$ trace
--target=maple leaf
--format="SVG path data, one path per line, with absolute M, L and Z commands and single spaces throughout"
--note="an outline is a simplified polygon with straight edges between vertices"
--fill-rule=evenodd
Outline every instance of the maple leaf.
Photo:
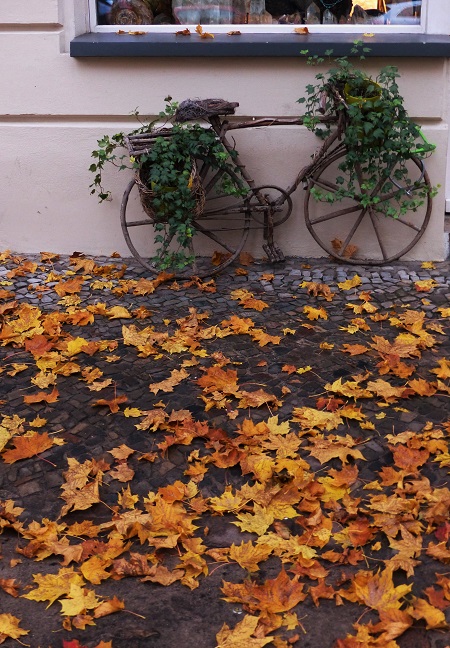
M 35 456 L 43 452 L 53 446 L 55 442 L 55 438 L 50 438 L 47 432 L 40 434 L 37 432 L 33 432 L 28 436 L 16 437 L 13 442 L 15 447 L 2 453 L 2 457 L 6 464 L 10 464 L 20 460 Z
M 128 401 L 128 397 L 125 395 L 120 395 L 122 396 L 117 396 L 110 400 L 104 399 L 100 399 L 94 402 L 92 406 L 106 406 L 110 408 L 111 413 L 117 413 L 120 409 L 119 405 L 124 403 Z
M 445 615 L 443 611 L 433 606 L 424 599 L 414 597 L 412 606 L 407 608 L 406 612 L 416 619 L 425 619 L 427 629 L 444 628 L 448 628 Z
M 24 598 L 35 601 L 49 601 L 48 607 L 59 598 L 69 594 L 72 585 L 82 586 L 84 582 L 83 578 L 71 568 L 61 568 L 57 574 L 34 574 L 33 579 L 38 586 L 37 588 L 21 596 Z
M 307 288 L 307 293 L 315 297 L 320 296 L 324 297 L 326 301 L 331 301 L 335 295 L 327 284 L 305 281 L 303 281 L 300 285 L 301 288 Z
M 164 586 L 168 586 L 172 584 L 177 581 L 181 580 L 185 574 L 185 570 L 176 568 L 171 571 L 163 565 L 153 565 L 145 577 L 141 579 L 143 583 L 144 582 L 148 581 L 157 583 Z
M 360 277 L 356 274 L 351 278 L 343 282 L 338 282 L 337 284 L 340 290 L 349 290 L 358 286 L 362 284 L 362 281 Z
M 91 507 L 91 505 L 100 501 L 99 494 L 99 483 L 102 477 L 102 470 L 97 471 L 93 461 L 87 461 L 81 464 L 75 459 L 68 457 L 69 470 L 63 473 L 66 479 L 66 483 L 61 486 L 63 493 L 60 497 L 65 500 L 66 504 L 61 510 L 61 517 L 71 510 L 84 510 Z M 88 480 L 90 475 L 95 475 L 90 482 Z
M 342 378 L 339 378 L 332 383 L 328 383 L 325 385 L 325 389 L 332 392 L 351 398 L 368 398 L 373 397 L 369 389 L 361 388 L 359 380 L 349 381 L 342 382 Z
M 339 458 L 346 465 L 349 456 L 355 459 L 359 459 L 366 460 L 358 449 L 353 447 L 357 444 L 349 434 L 344 437 L 338 437 L 334 435 L 330 435 L 326 438 L 317 437 L 310 440 L 312 445 L 305 449 L 310 450 L 310 455 L 318 459 L 322 465 L 334 458 Z
M 229 555 L 230 559 L 235 561 L 244 569 L 250 572 L 259 571 L 258 563 L 266 560 L 272 552 L 271 547 L 264 545 L 255 545 L 250 541 L 246 543 L 242 542 L 240 546 L 235 546 L 233 543 L 230 548 Z
M 445 564 L 450 564 L 450 550 L 446 547 L 446 543 L 444 542 L 437 544 L 430 542 L 428 545 L 426 552 L 428 556 L 429 555 Z
M 317 428 L 320 430 L 325 430 L 329 431 L 335 429 L 344 422 L 343 421 L 338 412 L 325 412 L 317 409 L 306 407 L 299 408 L 294 408 L 292 420 L 299 423 L 303 429 Z
M 117 466 L 109 473 L 112 479 L 116 479 L 121 482 L 127 482 L 133 479 L 135 473 L 133 469 L 132 469 L 125 463 L 121 463 Z
M 273 336 L 268 334 L 260 329 L 253 329 L 250 333 L 252 340 L 257 341 L 260 347 L 263 347 L 270 343 L 275 344 L 279 344 L 281 340 L 281 336 Z
M 42 392 L 32 395 L 24 396 L 24 403 L 30 404 L 33 403 L 37 403 L 41 402 L 52 403 L 58 401 L 59 393 L 55 387 L 52 392 L 49 394 Z
M 419 280 L 414 282 L 414 284 L 416 291 L 421 292 L 428 292 L 432 290 L 437 284 L 437 282 L 433 279 L 428 279 L 426 280 Z
M 270 404 L 273 406 L 281 406 L 282 404 L 275 396 L 266 392 L 262 388 L 253 392 L 248 392 L 243 390 L 239 392 L 240 399 L 238 407 L 243 408 L 256 407 L 260 407 L 265 404 Z
M 18 591 L 18 587 L 15 582 L 15 579 L 0 579 L 0 588 L 4 590 L 6 593 L 15 598 L 19 595 Z
M 320 606 L 319 605 L 319 599 L 323 598 L 326 599 L 332 599 L 335 597 L 336 593 L 333 588 L 333 587 L 326 585 L 324 578 L 320 578 L 317 586 L 314 586 L 310 588 L 309 592 L 313 600 L 316 607 Z
M 436 374 L 438 378 L 444 380 L 450 378 L 450 361 L 444 358 L 442 358 L 438 361 L 439 367 L 430 370 L 431 372 Z
M 261 311 L 268 307 L 267 303 L 261 300 L 255 299 L 253 293 L 245 289 L 237 289 L 232 291 L 230 295 L 231 299 L 235 300 L 239 300 L 239 304 L 243 306 L 246 309 L 253 309 L 259 311 Z
M 179 370 L 175 369 L 171 371 L 170 377 L 158 383 L 153 383 L 149 385 L 149 390 L 156 395 L 159 391 L 168 392 L 172 392 L 174 387 L 181 383 L 184 380 L 189 377 L 189 373 L 184 369 Z
M 112 455 L 115 459 L 119 461 L 121 460 L 125 460 L 136 451 L 130 448 L 125 444 L 122 444 L 119 448 L 114 448 L 111 450 L 107 452 Z
M 88 590 L 75 583 L 71 583 L 68 594 L 68 598 L 60 599 L 61 609 L 61 613 L 65 616 L 75 616 L 84 613 L 88 610 L 98 607 L 100 602 L 97 598 L 92 590 Z
M 259 618 L 254 616 L 246 615 L 237 625 L 232 631 L 227 624 L 224 624 L 219 632 L 216 636 L 217 643 L 216 648 L 262 648 L 273 641 L 273 637 L 268 637 L 258 638 L 252 637 L 259 622 Z
M 254 513 L 238 513 L 236 516 L 239 521 L 231 523 L 239 527 L 242 531 L 246 531 L 251 533 L 255 533 L 261 536 L 265 533 L 274 520 L 274 515 L 265 508 L 256 503 L 254 504 Z
M 66 281 L 61 281 L 57 283 L 54 287 L 55 292 L 61 297 L 70 294 L 79 293 L 84 282 L 84 276 L 75 277 Z
M 369 571 L 359 571 L 352 580 L 350 586 L 347 590 L 339 590 L 339 594 L 350 601 L 358 602 L 378 611 L 392 609 L 390 608 L 399 609 L 403 603 L 403 599 L 412 590 L 412 585 L 404 585 L 394 586 L 392 575 L 392 569 L 388 568 L 381 572 L 373 573 Z
M 246 581 L 242 584 L 236 584 L 224 581 L 222 591 L 225 595 L 225 600 L 229 602 L 235 602 L 242 603 L 247 610 L 254 611 L 259 610 L 266 614 L 284 612 L 289 610 L 305 599 L 307 595 L 303 591 L 304 583 L 298 583 L 298 576 L 291 580 L 283 568 L 276 578 L 266 580 L 261 586 L 251 581 Z
M 214 366 L 209 368 L 204 376 L 197 380 L 197 384 L 201 386 L 206 393 L 217 392 L 215 391 L 237 396 L 239 395 L 239 389 L 237 383 L 237 372 L 234 370 L 224 370 L 218 366 Z
M 20 620 L 16 617 L 8 613 L 2 613 L 0 616 L 0 644 L 4 643 L 9 637 L 18 641 L 20 637 L 29 633 L 29 631 L 19 628 Z M 264 644 L 260 644 L 263 646 Z
M 303 312 L 306 314 L 308 319 L 311 320 L 323 319 L 326 320 L 328 319 L 328 315 L 326 311 L 323 307 L 317 308 L 312 307 L 307 305 L 303 306 Z
M 400 445 L 394 448 L 391 445 L 390 448 L 394 456 L 394 464 L 398 467 L 409 472 L 417 472 L 418 467 L 423 465 L 429 459 L 429 452 L 426 450 L 421 450 Z
M 392 640 L 402 635 L 413 623 L 413 618 L 405 611 L 393 608 L 389 608 L 385 610 L 383 609 L 379 610 L 380 622 L 371 628 L 374 633 L 383 633 L 381 638 L 383 642 Z

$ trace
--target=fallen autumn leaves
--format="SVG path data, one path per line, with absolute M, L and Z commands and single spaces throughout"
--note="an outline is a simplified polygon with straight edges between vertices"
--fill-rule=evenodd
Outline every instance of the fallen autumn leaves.
M 158 598 L 160 587 L 183 588 L 188 596 L 219 572 L 225 574 L 213 593 L 245 613 L 238 623 L 213 618 L 207 645 L 223 648 L 303 645 L 313 630 L 315 609 L 325 608 L 330 616 L 337 605 L 353 611 L 353 629 L 321 638 L 323 648 L 395 648 L 411 626 L 448 635 L 446 615 L 450 606 L 449 490 L 446 484 L 450 426 L 448 415 L 450 361 L 441 351 L 447 345 L 450 309 L 441 305 L 430 318 L 422 308 L 380 306 L 356 275 L 333 286 L 311 281 L 298 282 L 290 298 L 296 314 L 276 313 L 274 302 L 247 289 L 225 286 L 226 312 L 176 305 L 155 315 L 151 296 L 156 290 L 177 296 L 177 284 L 160 285 L 164 279 L 125 279 L 125 266 L 101 265 L 80 255 L 72 257 L 70 269 L 55 271 L 56 258 L 47 253 L 36 263 L 4 252 L 0 259 L 9 269 L 0 291 L 2 400 L 0 412 L 0 455 L 4 472 L 21 465 L 57 473 L 59 502 L 51 502 L 50 517 L 17 505 L 26 488 L 0 502 L 0 528 L 6 538 L 17 538 L 16 552 L 32 567 L 32 578 L 19 584 L 13 576 L 19 559 L 2 560 L 0 643 L 13 639 L 37 646 L 34 629 L 19 610 L 30 600 L 44 617 L 58 604 L 64 630 L 79 638 L 64 641 L 64 648 L 77 648 L 93 642 L 92 627 L 107 636 L 109 615 L 135 614 L 133 591 L 121 598 L 123 578 L 133 578 L 147 587 L 150 600 Z M 107 438 L 106 453 L 86 439 L 81 453 L 70 416 L 75 416 L 78 396 L 90 425 Z M 15 280 L 35 278 L 35 295 L 57 294 L 51 307 L 28 302 L 13 290 Z M 411 413 L 425 410 L 429 398 L 439 398 L 440 416 L 414 418 Z M 192 282 L 197 299 L 214 292 L 215 282 Z M 425 587 L 416 577 L 426 562 L 428 579 Z M 115 639 L 95 643 L 98 648 L 121 646 Z M 46 645 L 61 646 L 61 640 L 48 637 Z M 163 634 L 157 646 L 170 646 Z M 261 275 L 261 281 L 272 281 L 273 275 Z M 424 280 L 415 289 L 423 294 Z M 344 300 L 349 290 L 355 299 Z

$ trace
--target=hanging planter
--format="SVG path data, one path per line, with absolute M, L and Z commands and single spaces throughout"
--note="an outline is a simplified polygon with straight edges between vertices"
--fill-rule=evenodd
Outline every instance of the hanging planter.
M 344 98 L 348 105 L 356 105 L 364 112 L 374 111 L 377 112 L 381 110 L 381 103 L 378 107 L 375 102 L 380 102 L 382 94 L 382 88 L 378 83 L 369 78 L 361 80 L 360 78 L 358 84 L 353 83 L 350 81 L 345 84 L 343 92 Z

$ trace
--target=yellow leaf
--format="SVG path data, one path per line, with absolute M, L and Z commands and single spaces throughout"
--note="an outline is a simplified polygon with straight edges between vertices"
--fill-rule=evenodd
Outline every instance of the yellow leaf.
M 334 343 L 331 343 L 323 342 L 319 345 L 322 350 L 330 350 L 334 348 Z
M 123 413 L 125 417 L 138 417 L 143 415 L 143 411 L 138 408 L 134 408 L 126 407 Z
M 419 292 L 428 292 L 434 288 L 437 284 L 435 280 L 433 279 L 429 279 L 425 280 L 421 280 L 414 282 L 415 289 Z
M 306 317 L 310 320 L 324 319 L 326 320 L 328 319 L 328 315 L 326 311 L 323 307 L 317 308 L 312 307 L 307 305 L 304 305 L 303 312 L 308 316 Z
M 254 508 L 254 513 L 240 513 L 236 515 L 239 521 L 232 523 L 239 527 L 241 531 L 245 531 L 259 535 L 263 535 L 274 521 L 274 516 L 263 507 L 255 503 Z
M 443 611 L 433 606 L 423 599 L 415 598 L 411 607 L 408 607 L 406 611 L 415 619 L 425 619 L 427 630 L 438 628 L 448 628 L 446 621 L 445 615 Z
M 124 307 L 120 306 L 115 306 L 111 308 L 106 312 L 106 316 L 110 319 L 120 319 L 131 318 L 132 316 L 130 312 Z
M 69 594 L 72 585 L 82 586 L 84 582 L 83 578 L 71 568 L 63 568 L 56 574 L 34 574 L 33 578 L 38 587 L 22 597 L 29 600 L 38 601 L 49 601 L 49 606 L 60 597 Z
M 235 561 L 244 569 L 250 572 L 259 571 L 258 563 L 266 560 L 272 552 L 272 549 L 266 545 L 255 545 L 250 541 L 246 543 L 242 542 L 240 546 L 236 546 L 232 544 L 229 554 L 230 559 Z
M 312 367 L 308 365 L 308 366 L 298 368 L 296 371 L 296 373 L 300 374 L 300 375 L 310 371 L 312 370 Z
M 96 608 L 100 602 L 96 597 L 94 591 L 86 589 L 77 584 L 72 584 L 69 591 L 69 598 L 61 599 L 60 602 L 62 607 L 61 614 L 65 616 L 76 616 L 79 614 L 85 613 L 87 610 Z
M 256 638 L 252 637 L 255 631 L 259 621 L 259 617 L 255 616 L 246 615 L 242 621 L 241 620 L 232 631 L 227 624 L 224 624 L 219 632 L 216 636 L 217 643 L 216 648 L 262 648 L 267 644 L 272 643 L 273 637 Z
M 88 344 L 87 340 L 81 337 L 77 337 L 69 341 L 67 345 L 67 355 L 70 357 L 77 354 L 81 352 L 82 348 Z
M 360 277 L 356 274 L 352 277 L 352 278 L 345 281 L 337 284 L 338 286 L 341 290 L 349 290 L 358 286 L 362 284 L 362 281 Z
M 26 635 L 30 631 L 19 628 L 20 619 L 8 613 L 0 614 L 0 644 L 4 642 L 8 638 L 10 638 L 18 640 L 20 636 Z M 266 644 L 261 644 L 262 647 Z M 256 623 L 258 620 L 256 617 Z

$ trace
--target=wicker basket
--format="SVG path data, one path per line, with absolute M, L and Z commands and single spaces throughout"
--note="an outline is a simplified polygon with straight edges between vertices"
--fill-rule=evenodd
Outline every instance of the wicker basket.
M 167 218 L 158 214 L 155 210 L 153 205 L 153 201 L 155 194 L 149 186 L 143 182 L 139 170 L 136 174 L 136 182 L 139 192 L 142 206 L 145 212 L 153 221 L 162 223 L 167 222 Z M 193 159 L 189 182 L 190 188 L 196 204 L 192 216 L 194 220 L 200 218 L 204 210 L 205 202 L 205 193 L 198 171 L 197 165 Z

